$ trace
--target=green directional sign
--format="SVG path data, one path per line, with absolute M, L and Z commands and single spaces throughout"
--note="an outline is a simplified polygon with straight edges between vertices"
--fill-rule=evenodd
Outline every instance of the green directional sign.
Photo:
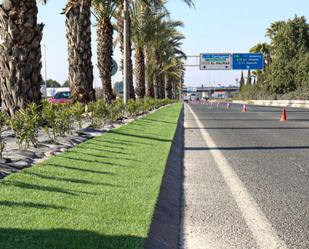
M 231 68 L 231 54 L 227 53 L 203 53 L 205 54 L 200 54 L 200 69 L 203 70 L 230 70 Z

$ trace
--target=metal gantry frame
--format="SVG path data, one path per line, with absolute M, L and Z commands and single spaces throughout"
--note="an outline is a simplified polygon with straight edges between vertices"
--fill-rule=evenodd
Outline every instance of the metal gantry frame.
M 199 62 L 200 58 L 200 56 L 198 55 L 187 55 L 186 57 L 188 58 L 186 59 L 191 58 L 195 58 L 195 64 L 186 64 L 183 66 L 188 67 L 199 67 L 200 60 Z

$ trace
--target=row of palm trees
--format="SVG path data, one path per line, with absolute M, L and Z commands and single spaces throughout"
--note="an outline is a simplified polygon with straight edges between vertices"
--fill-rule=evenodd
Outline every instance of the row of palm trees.
M 167 0 L 129 0 L 130 6 L 130 49 L 131 53 L 129 65 L 129 98 L 142 98 L 146 96 L 157 98 L 174 98 L 177 94 L 177 88 L 183 77 L 184 71 L 183 59 L 185 55 L 181 50 L 181 43 L 184 37 L 177 29 L 182 26 L 181 22 L 171 20 L 166 6 Z M 115 39 L 114 30 L 118 31 L 121 51 L 123 52 L 123 0 L 67 0 L 63 13 L 66 17 L 66 29 L 68 46 L 69 78 L 71 85 L 72 95 L 75 101 L 86 102 L 93 101 L 95 97 L 95 92 L 93 88 L 93 66 L 91 60 L 92 55 L 91 46 L 91 14 L 95 15 L 97 22 L 97 52 L 99 73 L 102 81 L 105 101 L 110 102 L 113 98 L 111 82 L 112 66 L 112 60 Z M 0 9 L 0 87 L 3 109 L 13 115 L 17 109 L 26 107 L 30 102 L 40 102 L 40 85 L 42 81 L 41 72 L 42 65 L 41 60 L 41 42 L 44 25 L 37 22 L 38 9 L 36 0 L 3 0 Z M 194 5 L 192 0 L 181 0 L 190 6 Z M 133 72 L 132 52 L 133 48 L 135 55 Z M 48 0 L 37 0 L 45 5 Z M 133 83 L 134 74 L 136 89 Z

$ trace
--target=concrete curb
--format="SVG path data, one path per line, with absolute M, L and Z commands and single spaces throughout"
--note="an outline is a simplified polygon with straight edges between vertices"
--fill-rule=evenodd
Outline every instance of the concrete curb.
M 169 155 L 166 168 L 160 188 L 160 192 L 152 220 L 149 233 L 144 246 L 145 249 L 175 249 L 179 248 L 179 234 L 181 222 L 180 223 L 181 209 L 182 186 L 183 176 L 183 165 L 184 143 L 184 108 L 183 106 L 178 121 L 178 123 L 174 138 Z
M 247 101 L 233 101 L 233 103 L 240 104 L 248 104 L 265 106 L 284 107 L 304 108 L 309 108 L 309 101 L 307 100 L 249 100 Z

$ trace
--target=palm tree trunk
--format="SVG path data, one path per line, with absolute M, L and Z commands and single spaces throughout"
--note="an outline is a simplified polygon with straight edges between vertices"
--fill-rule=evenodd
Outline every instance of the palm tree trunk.
M 129 14 L 129 53 L 128 72 L 128 97 L 132 99 L 135 99 L 135 92 L 133 82 L 133 68 L 132 55 L 132 51 L 131 32 L 131 19 Z M 123 24 L 124 24 L 123 14 L 124 8 L 123 1 L 121 1 L 120 6 L 119 4 L 117 23 L 119 34 L 120 52 L 121 50 L 122 57 L 120 65 L 120 68 L 122 72 L 122 77 L 124 80 L 124 74 L 123 76 L 124 71 L 123 69 L 124 49 L 124 43 L 123 45 L 124 37 L 124 28 Z
M 160 99 L 164 99 L 165 97 L 165 91 L 164 76 L 161 74 L 159 74 L 159 97 Z
M 101 81 L 102 79 L 104 96 L 106 102 L 109 103 L 113 100 L 112 85 L 111 79 L 112 67 L 113 44 L 113 27 L 110 20 L 108 18 L 104 19 L 99 21 L 97 28 L 97 47 L 98 61 L 98 65 Z
M 153 81 L 154 97 L 155 99 L 159 99 L 160 97 L 160 91 L 159 86 L 160 82 L 160 78 L 157 72 L 156 74 L 155 72 Z
M 66 26 L 68 46 L 69 77 L 73 99 L 76 101 L 85 102 L 93 101 L 95 98 L 95 92 L 93 88 L 93 67 L 91 59 L 92 55 L 91 46 L 91 0 L 69 0 L 64 11 L 66 18 Z
M 136 93 L 138 98 L 144 98 L 145 94 L 145 62 L 144 53 L 142 48 L 136 48 L 135 55 L 135 68 L 136 86 Z
M 154 92 L 153 77 L 149 72 L 150 58 L 150 54 L 145 49 L 145 65 L 147 66 L 146 73 L 146 84 L 147 88 L 146 89 L 146 97 L 154 98 Z
M 4 0 L 2 5 L 0 5 L 0 36 L 1 40 L 0 47 L 0 87 L 3 110 L 9 112 L 12 116 L 19 109 L 24 107 L 31 102 L 39 103 L 41 99 L 40 86 L 42 82 L 41 69 L 42 65 L 41 60 L 41 48 L 40 44 L 42 37 L 42 33 L 44 25 L 37 23 L 37 15 L 38 11 L 36 3 L 36 0 Z
M 172 99 L 173 97 L 173 91 L 172 80 L 169 78 L 171 77 L 165 76 L 165 98 Z

